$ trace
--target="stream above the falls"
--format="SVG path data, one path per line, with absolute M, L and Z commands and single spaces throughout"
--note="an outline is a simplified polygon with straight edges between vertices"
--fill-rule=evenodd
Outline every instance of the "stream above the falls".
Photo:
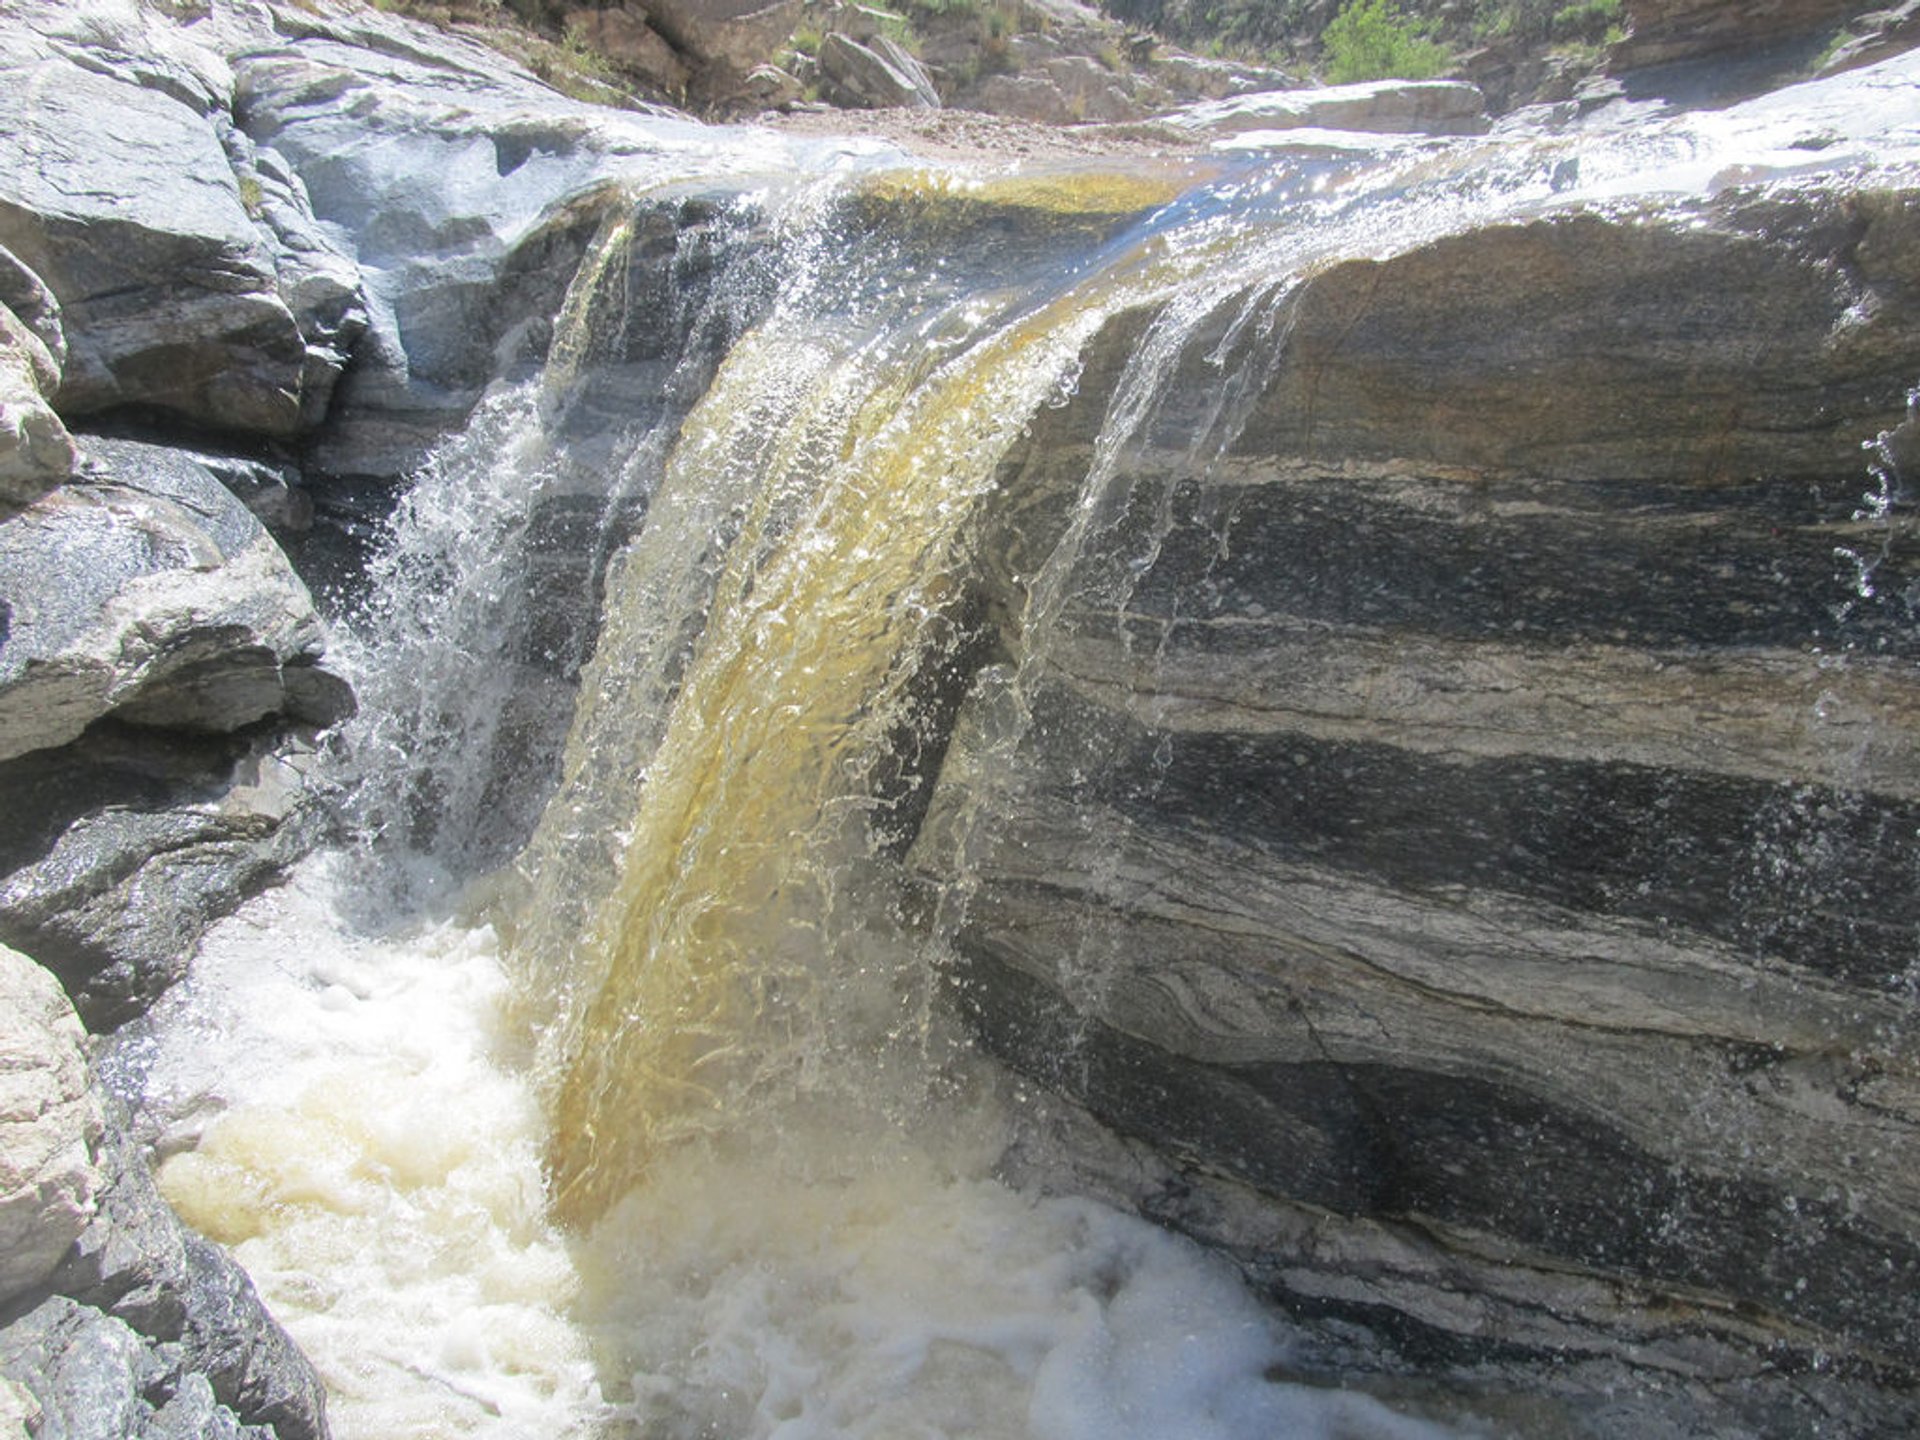
M 327 1382 L 337 1440 L 591 1436 L 776 1440 L 971 1436 L 1071 1440 L 1379 1440 L 1532 1433 L 1524 1418 L 1386 1384 L 1379 1397 L 1302 1380 L 1299 1330 L 1258 1302 L 1231 1263 L 1128 1213 L 1001 1178 L 1008 1147 L 1044 1134 L 1059 1101 L 975 1049 L 944 988 L 1002 766 L 1047 718 L 1035 681 L 1080 615 L 1127 616 L 1175 518 L 1129 516 L 1128 465 L 1160 427 L 1182 428 L 1188 474 L 1223 465 L 1287 348 L 1300 278 L 1489 225 L 1866 170 L 1912 173 L 1920 160 L 1912 68 L 1883 68 L 1788 96 L 1598 135 L 1371 141 L 1319 134 L 1259 139 L 1181 163 L 985 172 L 822 153 L 822 174 L 750 176 L 755 135 L 738 134 L 724 193 L 695 173 L 606 187 L 539 372 L 503 377 L 421 472 L 368 565 L 370 591 L 342 622 L 363 707 L 328 760 L 357 833 L 221 924 L 120 1065 L 158 1138 L 161 1187 L 187 1220 L 230 1247 Z M 1070 488 L 1011 521 L 996 513 L 1036 418 L 1080 398 L 1095 340 L 1134 326 Z M 920 831 L 963 702 L 977 799 Z M 1095 563 L 1093 541 L 1142 525 L 1131 561 Z M 1019 550 L 999 599 L 982 599 L 975 574 Z M 1095 996 L 1105 975 L 1063 964 Z

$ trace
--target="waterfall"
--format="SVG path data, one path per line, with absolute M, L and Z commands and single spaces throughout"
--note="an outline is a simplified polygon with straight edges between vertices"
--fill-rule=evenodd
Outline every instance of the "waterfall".
M 538 372 L 505 374 L 417 477 L 377 558 L 353 638 L 365 713 L 344 742 L 357 839 L 214 932 L 189 982 L 159 1009 L 147 1088 L 175 1204 L 239 1255 L 329 1380 L 339 1436 L 603 1436 L 1406 1437 L 1475 1432 L 1471 1413 L 1286 1383 L 1299 1336 L 1196 1247 L 1092 1201 L 1020 1190 L 1001 1174 L 1009 1150 L 1071 1120 L 967 1041 L 947 951 L 975 902 L 974 867 L 1028 737 L 1060 722 L 1045 688 L 1096 619 L 1121 636 L 1122 665 L 1152 672 L 1171 625 L 1136 614 L 1138 592 L 1175 528 L 1176 483 L 1218 474 L 1288 349 L 1301 284 L 1323 266 L 1386 258 L 1472 224 L 1700 184 L 1734 166 L 1782 166 L 1792 118 L 1727 138 L 1706 122 L 1596 140 L 1397 142 L 1367 153 L 1309 145 L 1282 161 L 1226 156 L 1132 175 L 1090 170 L 994 177 L 907 168 L 767 179 L 719 198 L 660 188 L 603 191 Z M 1092 917 L 1058 947 L 1063 989 L 1096 1013 L 1115 927 Z M 1061 818 L 1100 894 L 1122 865 L 1093 803 Z M 1071 410 L 1071 479 L 1034 476 L 1033 431 Z M 1116 334 L 1127 358 L 1089 394 L 1089 357 Z M 1172 759 L 1160 752 L 1133 783 L 1149 793 Z M 1088 743 L 1088 794 L 1114 761 Z

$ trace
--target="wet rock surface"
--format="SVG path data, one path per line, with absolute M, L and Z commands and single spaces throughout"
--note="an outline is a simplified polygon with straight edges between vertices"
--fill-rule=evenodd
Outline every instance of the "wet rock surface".
M 1027 583 L 1064 527 L 1109 395 L 1143 324 L 1123 317 L 1092 350 L 1075 404 L 1044 415 L 1005 478 L 1005 519 L 986 539 L 1019 686 L 991 667 L 966 705 L 915 858 L 963 855 L 977 886 L 957 935 L 956 995 L 988 1044 L 1138 1145 L 1089 1144 L 1077 1176 L 1233 1251 L 1284 1308 L 1373 1335 L 1412 1367 L 1495 1392 L 1539 1386 L 1566 1406 L 1547 1433 L 1682 1433 L 1699 1422 L 1789 1436 L 1911 1425 L 1920 1114 L 1912 1071 L 1915 825 L 1911 515 L 1870 503 L 1904 450 L 1920 316 L 1910 278 L 1912 185 L 1897 180 L 1503 224 L 1319 271 L 1280 303 L 1246 396 L 1222 395 L 1220 358 L 1255 308 L 1240 296 L 1198 333 L 1042 632 L 1021 633 Z

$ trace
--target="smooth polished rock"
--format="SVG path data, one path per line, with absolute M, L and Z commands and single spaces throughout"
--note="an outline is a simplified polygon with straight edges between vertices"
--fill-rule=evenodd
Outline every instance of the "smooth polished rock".
M 1482 133 L 1489 127 L 1484 98 L 1478 87 L 1459 81 L 1384 80 L 1315 89 L 1261 92 L 1199 103 L 1167 117 L 1177 124 L 1205 135 L 1225 137 L 1252 131 L 1308 128 L 1370 132 L 1451 135 Z
M 274 714 L 326 725 L 350 709 L 342 685 L 326 696 L 311 684 L 326 637 L 308 592 L 270 536 L 231 493 L 184 454 L 132 441 L 93 440 L 86 475 L 42 499 L 0 529 L 0 590 L 8 620 L 0 641 L 0 759 L 67 743 L 105 714 L 150 727 L 229 732 Z
M 10 163 L 0 163 L 0 240 L 60 298 L 69 348 L 59 408 L 67 418 L 129 405 L 152 406 L 205 426 L 271 435 L 291 435 L 299 426 L 306 342 L 279 291 L 273 254 L 249 216 L 233 170 L 209 118 L 171 96 L 52 57 L 7 68 L 0 88 L 0 127 L 15 137 Z

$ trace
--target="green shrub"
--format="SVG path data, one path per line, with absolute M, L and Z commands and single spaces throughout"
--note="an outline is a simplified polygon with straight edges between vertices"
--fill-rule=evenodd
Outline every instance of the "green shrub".
M 1335 84 L 1386 78 L 1427 79 L 1444 72 L 1450 59 L 1447 49 L 1428 38 L 1421 23 L 1404 16 L 1393 0 L 1348 0 L 1321 36 L 1328 80 Z

